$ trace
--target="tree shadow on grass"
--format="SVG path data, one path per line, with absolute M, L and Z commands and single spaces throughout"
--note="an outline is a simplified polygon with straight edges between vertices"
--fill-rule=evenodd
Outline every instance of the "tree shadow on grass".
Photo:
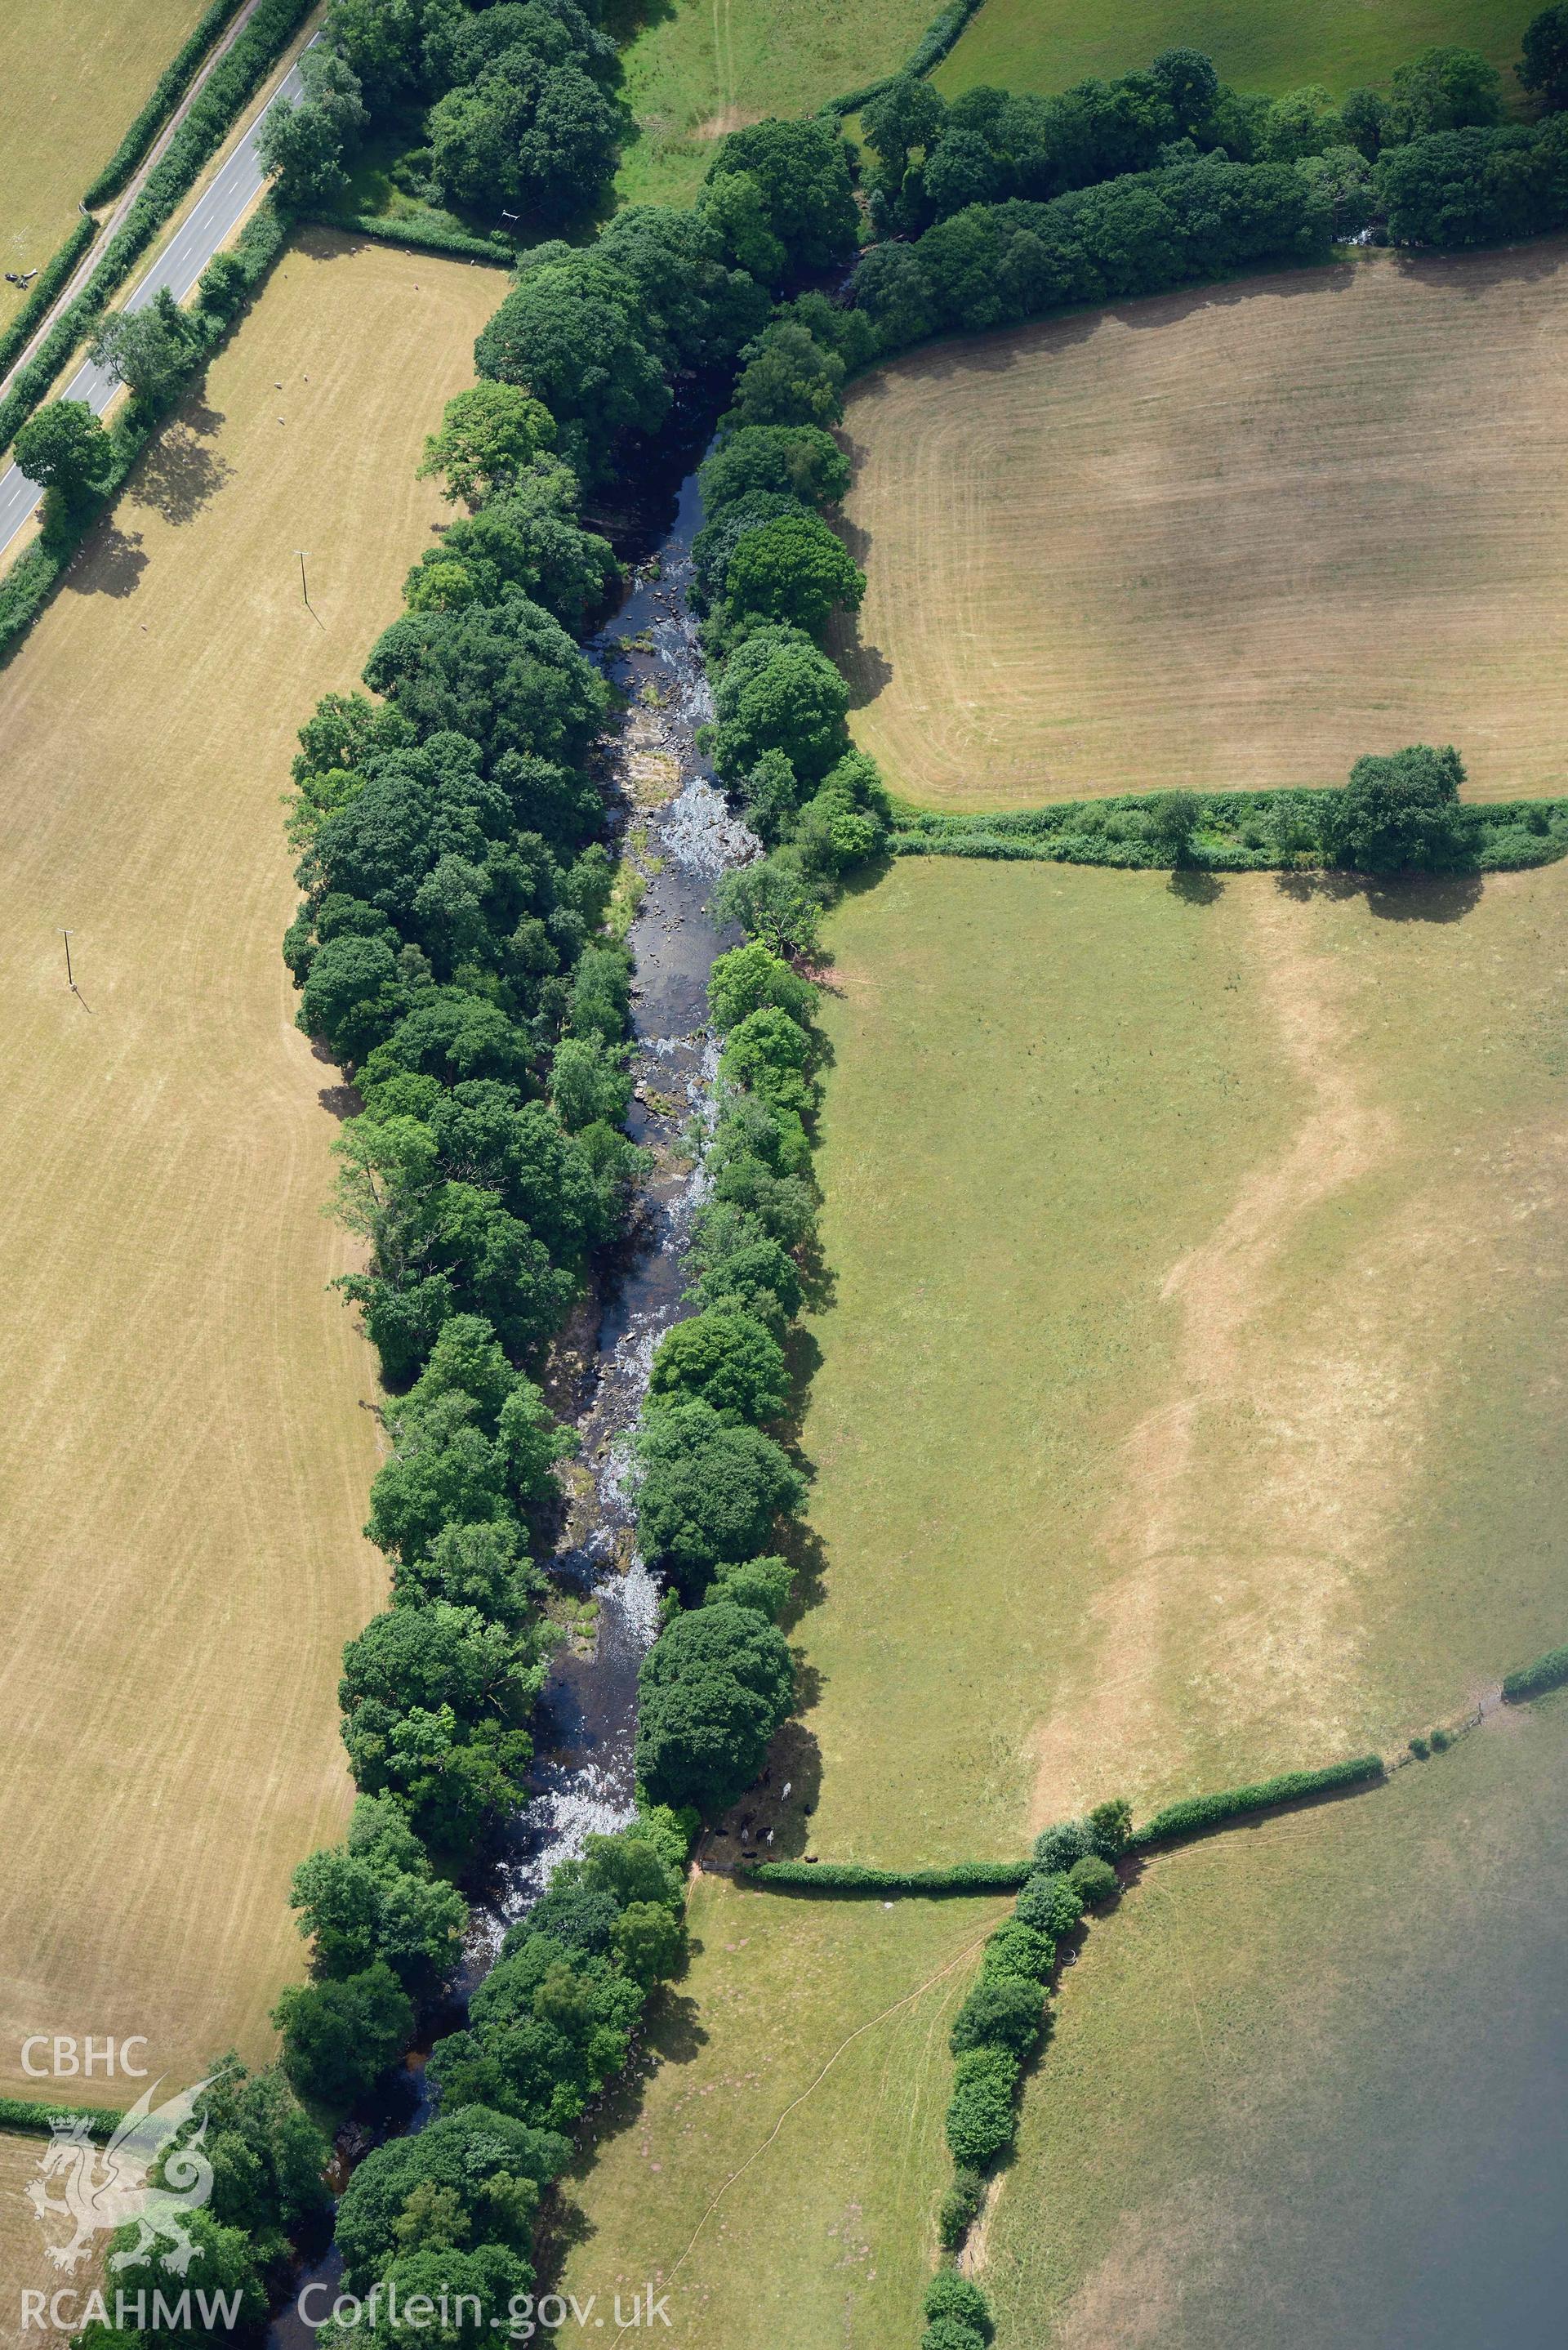
M 1224 895 L 1224 884 L 1221 879 L 1208 869 L 1196 867 L 1179 867 L 1171 869 L 1168 886 L 1170 894 L 1184 905 L 1206 907 L 1218 901 Z
M 1335 904 L 1362 898 L 1375 918 L 1393 921 L 1445 924 L 1460 920 L 1479 904 L 1484 890 L 1484 878 L 1479 874 L 1367 876 L 1343 871 L 1310 870 L 1281 872 L 1274 879 L 1282 894 L 1301 904 L 1321 899 Z
M 67 592 L 84 596 L 100 594 L 121 599 L 134 594 L 148 563 L 140 532 L 126 533 L 111 523 L 104 525 L 89 538 L 81 554 L 66 573 L 62 585 Z
M 176 527 L 193 519 L 234 474 L 234 468 L 215 451 L 203 444 L 225 421 L 221 413 L 193 400 L 154 438 L 137 470 L 132 490 L 137 503 L 151 508 Z

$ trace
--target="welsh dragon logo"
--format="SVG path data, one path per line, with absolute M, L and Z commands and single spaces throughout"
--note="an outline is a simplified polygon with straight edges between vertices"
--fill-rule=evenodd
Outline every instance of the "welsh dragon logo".
M 51 2142 L 39 2161 L 40 2177 L 28 2183 L 27 2195 L 41 2223 L 66 2220 L 75 2230 L 68 2241 L 48 2243 L 48 2257 L 57 2270 L 72 2272 L 97 2236 L 131 2223 L 138 2230 L 135 2242 L 109 2257 L 109 2269 L 123 2270 L 164 2240 L 171 2248 L 161 2255 L 162 2268 L 182 2276 L 202 2249 L 188 2236 L 186 2217 L 207 2204 L 214 2176 L 202 2147 L 207 2126 L 206 2116 L 182 2144 L 174 2145 L 214 2074 L 154 2109 L 151 2104 L 161 2084 L 154 2082 L 120 2120 L 106 2145 L 94 2144 L 88 2119 L 58 2117 L 51 2122 Z M 63 2183 L 63 2199 L 49 2195 L 50 2181 Z M 161 2159 L 160 2178 L 151 2184 L 150 2175 Z

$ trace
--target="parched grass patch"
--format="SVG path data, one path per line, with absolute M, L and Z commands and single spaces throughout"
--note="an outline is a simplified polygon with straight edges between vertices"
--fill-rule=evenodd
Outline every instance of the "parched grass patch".
M 1568 2168 L 1568 1910 L 1561 1784 L 1568 1756 L 1568 1707 L 1559 1698 L 1525 1717 L 1501 1715 L 1441 1758 L 1404 1768 L 1378 1793 L 1228 1835 L 1154 1860 L 1062 1981 L 1051 2047 L 1023 2100 L 1017 2162 L 1001 2181 L 981 2237 L 979 2273 L 1011 2350 L 1089 2350 L 1131 2340 L 1158 2350 L 1292 2350 L 1304 2342 L 1417 2342 L 1432 2350 L 1466 2350 L 1494 2334 L 1500 2308 L 1524 2339 L 1551 2340 L 1563 2285 L 1559 2207 Z
M 286 1898 L 293 1864 L 338 1829 L 351 1796 L 334 1701 L 341 1644 L 379 1606 L 385 1571 L 358 1533 L 378 1455 L 373 1363 L 328 1284 L 348 1245 L 323 1219 L 338 1076 L 292 1027 L 294 996 L 276 946 L 295 901 L 280 806 L 297 719 L 322 691 L 348 688 L 442 506 L 412 469 L 441 401 L 471 378 L 472 338 L 496 298 L 492 272 L 311 235 L 288 253 L 195 401 L 169 428 L 0 681 L 0 731 L 7 745 L 3 896 L 7 1045 L 0 1293 L 8 1394 L 4 1472 L 7 1765 L 0 1789 L 0 2085 L 24 2095 L 18 2044 L 30 2032 L 148 2035 L 151 2068 L 189 2080 L 231 2041 L 253 2057 L 271 2049 L 266 2009 L 303 1960 Z M 70 926 L 78 999 L 66 986 L 60 926 Z
M 821 1172 L 832 1298 L 810 1326 L 819 1354 L 802 1442 L 815 1474 L 797 1622 L 805 1710 L 774 1751 L 771 1784 L 741 1805 L 770 1852 L 898 1866 L 1019 1853 L 1033 1829 L 1116 1791 L 1145 1819 L 1162 1803 L 1376 1748 L 1390 1753 L 1499 1684 L 1503 1669 L 1561 1638 L 1568 1473 L 1559 1436 L 1568 997 L 1568 876 L 1563 869 L 1368 894 L 1353 884 L 938 862 L 903 864 L 834 914 Z M 951 2006 L 932 2010 L 918 2074 L 832 2073 L 769 2146 L 776 2116 L 867 2014 L 901 1997 L 922 1966 L 1006 1901 L 807 1901 L 708 1880 L 699 1887 L 689 2041 L 671 2033 L 636 2111 L 576 2189 L 590 2230 L 566 2269 L 577 2293 L 673 2278 L 692 2341 L 742 2350 L 849 2339 L 862 2350 L 907 2350 L 948 2166 L 940 2136 Z M 1035 2100 L 1051 2094 L 1055 2043 L 1025 2095 L 1025 2149 L 999 2210 L 1013 2232 L 992 2260 L 1004 2339 L 1033 2340 L 1114 2242 L 1116 2199 L 1136 2194 L 1141 2090 L 1135 2067 L 1072 2070 L 1074 2194 L 1029 2183 Z M 1185 1866 L 1394 1814 L 1378 1790 L 1158 1858 L 1066 1975 L 1065 2011 Z M 1289 1909 L 1288 1931 L 1318 1939 L 1325 1972 L 1294 1994 L 1317 2032 L 1337 1946 Z M 1169 1959 L 1158 2016 L 1190 2033 L 1194 1990 Z M 1366 1910 L 1397 1856 L 1366 1847 Z M 1211 2044 L 1228 2029 L 1225 1997 L 1200 2011 Z M 1170 2146 L 1200 2120 L 1171 2096 Z M 1121 2169 L 1096 2155 L 1096 2116 Z
M 1568 1474 L 1553 1429 L 1568 1258 L 1556 1222 L 1564 1186 L 1568 873 L 1544 871 L 1370 895 L 1350 884 L 914 863 L 844 906 L 830 929 L 839 994 L 823 1008 L 832 1050 L 818 1160 L 833 1302 L 811 1326 L 822 1354 L 805 1428 L 821 1596 L 799 1624 L 822 1785 L 815 1816 L 779 1831 L 774 1848 L 890 1866 L 1016 1855 L 1030 1830 L 1116 1792 L 1144 1819 L 1160 1804 L 1340 1756 L 1391 1748 L 1561 1635 Z
M 1559 392 L 1568 342 L 1568 244 L 1554 239 L 1501 254 L 1416 260 L 1377 253 L 1324 270 L 1268 276 L 921 350 L 860 382 L 846 409 L 857 476 L 846 504 L 848 536 L 870 582 L 854 642 L 841 649 L 859 703 L 850 723 L 900 793 L 920 805 L 971 811 L 1151 789 L 1240 790 L 1339 784 L 1358 754 L 1420 740 L 1459 746 L 1474 798 L 1504 800 L 1562 792 L 1568 771 L 1568 416 Z
M 0 21 L 6 67 L 0 82 L 0 264 L 21 275 L 43 265 L 72 227 L 80 196 L 116 148 L 161 74 L 202 15 L 202 0 L 6 0 Z M 26 298 L 19 289 L 0 280 L 0 327 L 7 321 Z
M 639 136 L 628 149 L 617 185 L 622 203 L 691 203 L 724 133 L 764 117 L 802 115 L 899 67 L 937 12 L 938 0 L 836 0 L 826 8 L 817 0 L 653 0 L 641 31 L 625 54 L 625 94 L 639 124 Z
M 5 2350 L 35 2350 L 42 2336 L 38 2326 L 23 2327 L 23 2292 L 50 2294 L 65 2286 L 84 2294 L 99 2282 L 99 2264 L 88 2257 L 74 2277 L 66 2279 L 48 2261 L 47 2245 L 69 2235 L 69 2228 L 51 2221 L 52 2236 L 45 2233 L 26 2194 L 30 2183 L 40 2177 L 39 2159 L 48 2141 L 0 2133 L 0 2276 L 5 2288 L 0 2294 L 0 2343 Z M 48 2189 L 52 2200 L 61 2199 L 63 2187 L 57 2180 Z
M 1159 51 L 1172 46 L 1195 47 L 1211 57 L 1222 78 L 1237 88 L 1277 93 L 1310 83 L 1324 83 L 1337 97 L 1360 85 L 1386 86 L 1398 67 L 1431 43 L 1479 47 L 1503 73 L 1510 88 L 1522 31 L 1535 11 L 1534 0 L 1393 0 L 1393 5 L 1367 6 L 1365 0 L 1302 0 L 1291 6 L 1260 5 L 1257 0 L 1128 0 L 1113 10 L 1075 7 L 1067 0 L 986 0 L 935 79 L 948 97 L 981 83 L 1052 94 L 1090 75 L 1113 76 L 1144 66 Z

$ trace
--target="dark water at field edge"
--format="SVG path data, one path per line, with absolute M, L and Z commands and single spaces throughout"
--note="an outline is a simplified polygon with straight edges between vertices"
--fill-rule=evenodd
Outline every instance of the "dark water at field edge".
M 586 1835 L 623 1827 L 632 1816 L 637 1669 L 655 1636 L 660 1589 L 636 1551 L 628 1488 L 630 1441 L 659 1338 L 692 1306 L 684 1302 L 686 1243 L 707 1184 L 690 1148 L 691 1130 L 711 1123 L 718 1047 L 706 1028 L 706 985 L 715 958 L 740 937 L 717 926 L 708 904 L 721 873 L 755 854 L 760 844 L 731 811 L 693 738 L 713 714 L 701 651 L 687 601 L 691 543 L 703 519 L 694 471 L 680 483 L 667 528 L 649 530 L 648 515 L 633 518 L 632 531 L 650 544 L 618 610 L 584 649 L 629 700 L 596 756 L 613 840 L 641 874 L 645 891 L 627 937 L 635 962 L 631 1004 L 633 1099 L 627 1129 L 654 1159 L 620 1268 L 605 1293 L 591 1357 L 576 1379 L 576 1409 L 565 1414 L 579 1434 L 581 1465 L 551 1574 L 597 1607 L 593 1649 L 562 1648 L 553 1662 L 535 1714 L 532 1803 L 508 1831 L 483 1896 L 474 1899 L 465 1959 L 441 2029 L 457 2028 L 467 1998 L 493 1964 L 507 1929 L 536 1902 L 560 1862 L 580 1850 Z M 341 2287 L 342 2260 L 334 2244 L 303 2269 L 268 2333 L 270 2350 L 312 2350 L 317 2327 L 300 2316 L 299 2298 L 313 2288 L 309 2313 L 317 2322 Z M 420 2051 L 393 2105 L 392 2130 L 420 2128 L 431 2115 Z M 388 2130 L 383 2126 L 342 2133 L 333 2171 L 340 2188 L 356 2158 Z

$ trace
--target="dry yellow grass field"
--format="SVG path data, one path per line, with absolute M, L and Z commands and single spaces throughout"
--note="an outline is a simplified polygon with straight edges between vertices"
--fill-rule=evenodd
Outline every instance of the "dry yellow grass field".
M 35 2176 L 47 2138 L 19 2135 L 0 2135 L 0 2343 L 8 2350 L 18 2350 L 30 2342 L 34 2350 L 43 2338 L 36 2328 L 23 2330 L 21 2295 L 25 2291 L 52 2293 L 65 2282 L 47 2260 L 47 2240 L 26 2198 L 26 2186 Z M 89 2291 L 98 2279 L 89 2261 L 70 2282 Z
M 4 0 L 0 18 L 6 69 L 0 78 L 0 255 L 5 268 L 24 273 L 42 265 L 70 230 L 83 190 L 112 154 L 161 73 L 202 15 L 199 0 Z M 25 296 L 16 288 L 0 281 L 0 325 L 9 319 Z
M 851 723 L 897 789 L 920 803 L 974 810 L 1147 788 L 1247 788 L 1341 782 L 1355 756 L 1420 739 L 1459 745 L 1477 799 L 1558 792 L 1568 777 L 1568 244 L 1554 240 L 1505 254 L 1412 261 L 1380 253 L 1323 271 L 1264 276 L 922 349 L 857 386 L 846 416 L 857 471 L 846 512 L 870 586 L 846 665 L 861 704 Z
M 152 2069 L 189 2077 L 231 2040 L 253 2055 L 271 2043 L 265 2012 L 301 1956 L 285 1899 L 291 1866 L 342 1823 L 350 1799 L 334 1704 L 340 1644 L 379 1605 L 382 1566 L 358 1534 L 377 1452 L 372 1360 L 328 1283 L 347 1245 L 323 1219 L 334 1122 L 320 1097 L 337 1079 L 297 1033 L 278 942 L 295 901 L 279 806 L 295 728 L 322 691 L 353 683 L 375 630 L 397 610 L 400 579 L 443 509 L 412 469 L 441 400 L 472 378 L 471 342 L 501 291 L 491 271 L 315 237 L 289 253 L 184 419 L 172 427 L 0 681 L 6 778 L 0 838 L 7 1112 L 0 1145 L 0 1326 L 8 1391 L 0 1492 L 7 1627 L 0 1673 L 8 1763 L 0 1783 L 0 2085 L 24 2095 L 17 2045 L 26 2033 L 147 2033 Z M 70 925 L 80 1000 L 66 988 L 59 926 Z M 298 548 L 306 549 L 314 614 L 301 603 Z

